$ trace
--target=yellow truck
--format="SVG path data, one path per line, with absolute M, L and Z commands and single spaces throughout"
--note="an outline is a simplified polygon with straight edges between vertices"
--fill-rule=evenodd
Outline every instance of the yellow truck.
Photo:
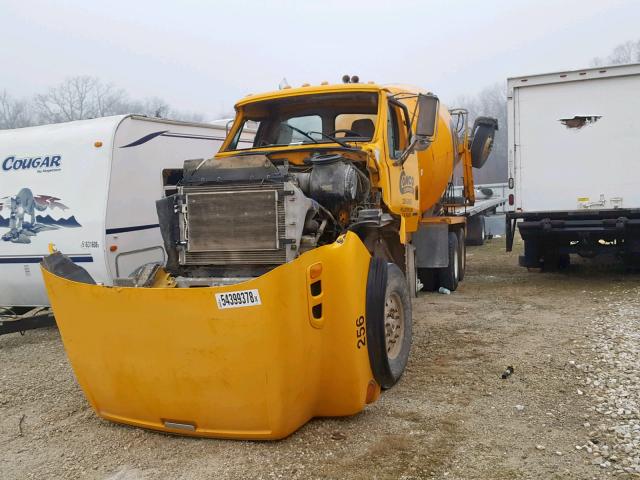
M 448 111 L 433 94 L 411 87 L 360 83 L 356 77 L 345 77 L 342 84 L 305 85 L 247 97 L 236 103 L 236 117 L 221 148 L 214 158 L 186 160 L 175 184 L 156 205 L 167 257 L 164 265 L 148 264 L 113 286 L 97 285 L 88 274 L 58 251 L 42 261 L 47 290 L 70 362 L 89 402 L 100 416 L 113 421 L 178 434 L 229 438 L 276 439 L 289 435 L 313 417 L 354 415 L 398 381 L 408 361 L 412 334 L 411 298 L 421 289 L 456 288 L 465 268 L 465 218 L 454 209 L 474 203 L 472 166 L 481 167 L 489 154 L 497 121 L 481 117 L 469 129 L 465 110 Z M 453 169 L 459 162 L 464 176 L 464 198 L 452 197 Z M 239 140 L 247 130 L 256 131 L 253 145 L 242 145 Z

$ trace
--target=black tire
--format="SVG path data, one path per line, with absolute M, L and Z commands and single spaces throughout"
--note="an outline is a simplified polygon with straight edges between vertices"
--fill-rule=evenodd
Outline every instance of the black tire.
M 458 241 L 459 253 L 458 257 L 459 261 L 458 276 L 458 282 L 463 281 L 465 275 L 466 267 L 466 232 L 464 228 L 462 228 L 457 231 L 458 237 Z
M 542 265 L 542 269 L 546 272 L 554 272 L 565 269 L 569 268 L 570 264 L 570 258 L 569 254 L 562 254 L 551 251 L 553 252 L 548 252 L 543 256 Z
M 423 284 L 422 291 L 428 292 L 432 292 L 438 290 L 439 286 L 438 277 L 438 273 L 437 269 L 433 268 L 417 268 L 417 274 L 420 281 Z
M 570 255 L 568 254 L 560 254 L 558 258 L 558 267 L 560 270 L 564 270 L 569 268 L 571 263 Z
M 484 215 L 476 215 L 467 218 L 467 225 L 466 244 L 480 246 L 484 244 L 486 234 L 485 225 L 485 219 Z
M 542 258 L 542 270 L 545 272 L 554 272 L 558 270 L 558 255 L 554 253 L 545 253 Z
M 524 241 L 524 255 L 519 256 L 519 266 L 525 267 L 529 269 L 542 267 L 540 251 L 541 247 L 540 243 L 536 240 L 530 239 Z
M 449 264 L 447 267 L 438 269 L 439 286 L 446 288 L 452 292 L 456 290 L 458 286 L 459 277 L 458 244 L 458 235 L 454 232 L 449 232 L 448 237 L 448 252 Z
M 482 168 L 488 159 L 493 147 L 495 132 L 498 127 L 497 121 L 495 119 L 487 117 L 478 117 L 474 123 L 473 133 L 473 137 L 470 149 L 471 153 L 472 165 L 475 168 Z
M 401 377 L 406 367 L 410 352 L 412 337 L 412 315 L 410 294 L 405 277 L 401 269 L 396 265 L 375 257 L 371 259 L 367 283 L 366 304 L 366 319 L 368 352 L 371 367 L 375 380 L 384 389 L 391 388 Z

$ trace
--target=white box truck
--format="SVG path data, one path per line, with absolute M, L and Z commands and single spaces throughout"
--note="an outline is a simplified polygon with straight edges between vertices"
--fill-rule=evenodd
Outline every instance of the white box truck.
M 110 286 L 117 277 L 125 277 L 142 264 L 155 261 L 164 262 L 165 255 L 154 202 L 162 197 L 167 186 L 177 182 L 185 159 L 211 158 L 218 150 L 226 134 L 224 125 L 190 123 L 128 115 L 110 117 L 12 130 L 0 131 L 0 307 L 12 307 L 8 311 L 13 313 L 26 310 L 13 307 L 49 306 L 39 267 L 40 260 L 54 250 L 61 251 L 83 265 L 97 281 Z
M 507 215 L 507 251 L 512 249 L 516 225 L 524 242 L 524 254 L 520 258 L 520 265 L 527 267 L 551 269 L 568 265 L 571 253 L 590 258 L 610 251 L 629 264 L 638 262 L 640 252 L 640 63 L 512 78 L 508 79 L 509 202 L 511 211 Z

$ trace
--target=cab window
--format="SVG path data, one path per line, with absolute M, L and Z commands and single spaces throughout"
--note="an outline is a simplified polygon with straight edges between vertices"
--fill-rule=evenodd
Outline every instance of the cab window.
M 388 107 L 388 126 L 387 124 L 389 154 L 391 158 L 399 158 L 403 151 L 407 148 L 409 141 L 408 129 L 409 125 L 406 116 L 406 110 L 394 102 L 389 102 Z

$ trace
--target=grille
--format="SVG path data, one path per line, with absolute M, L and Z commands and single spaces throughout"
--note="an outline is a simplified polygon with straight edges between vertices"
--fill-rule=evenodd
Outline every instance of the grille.
M 276 265 L 286 262 L 285 225 L 283 183 L 277 184 L 253 184 L 210 186 L 195 186 L 183 187 L 187 209 L 184 221 L 184 239 L 187 247 L 181 253 L 181 263 L 185 265 L 245 265 L 249 264 Z

